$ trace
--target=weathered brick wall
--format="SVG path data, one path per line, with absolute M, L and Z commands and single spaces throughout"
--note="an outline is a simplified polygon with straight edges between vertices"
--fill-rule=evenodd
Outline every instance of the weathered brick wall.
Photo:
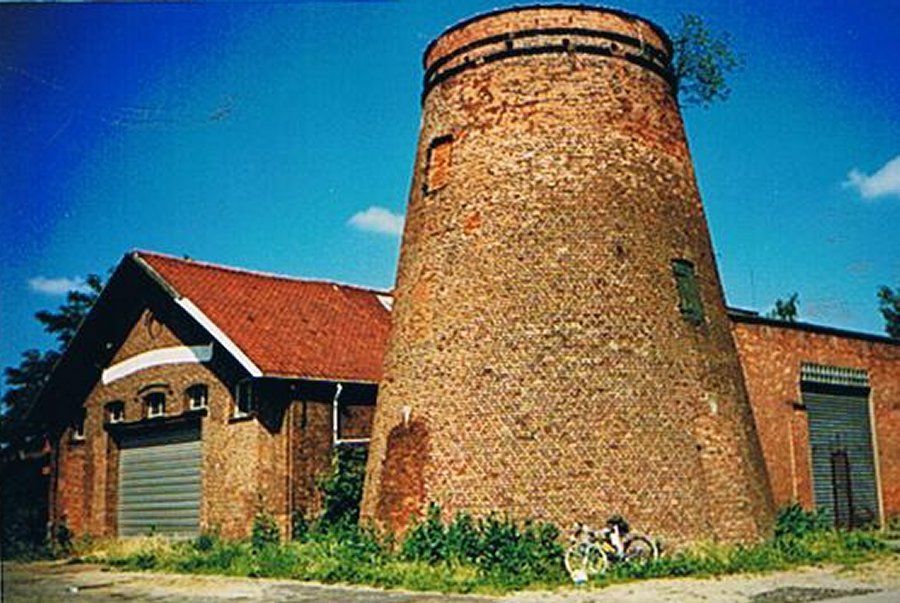
M 292 448 L 293 452 L 290 471 L 293 490 L 291 508 L 311 520 L 319 516 L 322 510 L 322 495 L 318 484 L 320 480 L 328 475 L 331 470 L 333 447 L 332 417 L 333 409 L 331 403 L 296 400 L 292 407 Z M 354 405 L 341 406 L 341 430 L 340 434 L 342 438 L 368 438 L 371 432 L 375 405 Z
M 326 402 L 294 402 L 293 409 L 294 437 L 292 482 L 294 490 L 293 508 L 309 519 L 317 517 L 321 509 L 321 496 L 316 481 L 329 472 L 332 444 L 332 406 Z
M 367 438 L 371 436 L 372 425 L 375 409 L 375 405 L 363 405 L 348 405 L 342 409 L 342 415 L 340 421 L 341 437 L 346 439 Z
M 149 367 L 105 385 L 97 383 L 83 404 L 86 410 L 85 441 L 71 442 L 71 428 L 59 437 L 58 485 L 52 497 L 56 517 L 66 513 L 71 528 L 78 534 L 116 535 L 119 446 L 104 428 L 108 402 L 124 401 L 126 422 L 137 421 L 147 416 L 141 391 L 151 385 L 166 393 L 166 416 L 180 415 L 190 409 L 184 390 L 197 383 L 208 385 L 208 414 L 202 418 L 202 480 L 201 529 L 215 531 L 226 537 L 243 537 L 249 534 L 255 512 L 261 507 L 275 516 L 284 536 L 289 535 L 291 512 L 299 510 L 314 518 L 321 509 L 317 480 L 330 469 L 332 444 L 332 405 L 325 401 L 288 400 L 278 391 L 261 394 L 258 416 L 235 418 L 233 394 L 237 381 L 245 376 L 229 355 L 216 344 L 211 362 L 200 364 L 177 364 Z M 137 321 L 110 364 L 115 364 L 150 350 L 181 345 L 204 345 L 212 341 L 209 335 L 173 308 L 156 308 L 158 315 L 147 309 Z M 371 429 L 373 406 L 348 405 L 342 415 L 342 437 L 366 437 Z
M 51 485 L 54 489 L 54 494 L 51 498 L 51 517 L 54 522 L 58 522 L 64 518 L 68 527 L 76 534 L 82 534 L 86 533 L 85 492 L 86 475 L 85 466 L 85 447 L 83 442 L 75 442 L 71 440 L 72 429 L 65 429 L 60 437 L 60 443 L 53 468 L 55 475 Z
M 871 387 L 870 395 L 882 500 L 886 518 L 900 515 L 900 343 L 877 342 L 849 335 L 844 336 L 789 327 L 737 321 L 732 326 L 776 503 L 781 506 L 795 501 L 810 509 L 814 506 L 807 416 L 804 410 L 794 405 L 801 400 L 800 371 L 803 362 L 868 370 Z
M 730 541 L 756 539 L 770 532 L 773 512 L 763 462 L 743 384 L 678 107 L 667 81 L 656 70 L 625 53 L 666 58 L 662 36 L 646 22 L 596 10 L 533 8 L 495 14 L 456 28 L 437 40 L 426 55 L 426 66 L 438 69 L 424 99 L 423 118 L 399 266 L 392 330 L 374 426 L 363 506 L 364 516 L 400 528 L 408 510 L 434 500 L 449 514 L 463 508 L 482 514 L 493 510 L 550 520 L 566 527 L 576 520 L 600 524 L 613 512 L 622 512 L 639 528 L 676 541 L 717 538 Z M 695 265 L 706 318 L 696 327 L 680 316 L 671 260 L 684 257 Z M 449 167 L 438 189 L 423 192 L 430 146 L 451 135 Z M 575 27 L 635 37 L 634 46 L 584 34 L 534 34 L 509 40 L 505 34 L 549 27 Z M 457 48 L 496 35 L 500 37 L 484 46 L 471 46 L 443 63 Z M 604 47 L 611 56 L 580 50 L 582 46 Z
M 58 483 L 55 494 L 55 518 L 65 513 L 75 534 L 116 535 L 116 501 L 118 482 L 118 445 L 103 427 L 106 422 L 106 403 L 119 400 L 125 403 L 125 420 L 131 422 L 146 417 L 146 410 L 139 391 L 154 384 L 166 392 L 166 416 L 178 415 L 188 410 L 189 403 L 184 394 L 189 386 L 202 382 L 208 386 L 208 415 L 202 418 L 202 490 L 201 529 L 218 531 L 228 538 L 248 535 L 253 514 L 260 502 L 276 516 L 286 533 L 288 525 L 287 441 L 281 422 L 268 426 L 254 418 L 235 419 L 232 394 L 239 371 L 223 349 L 216 345 L 212 361 L 204 364 L 177 364 L 151 367 L 104 385 L 98 382 L 86 400 L 85 442 L 71 442 L 71 429 L 59 438 Z M 203 345 L 210 342 L 210 336 L 182 317 L 161 310 L 159 317 L 146 310 L 115 355 L 113 364 L 149 350 L 178 345 Z

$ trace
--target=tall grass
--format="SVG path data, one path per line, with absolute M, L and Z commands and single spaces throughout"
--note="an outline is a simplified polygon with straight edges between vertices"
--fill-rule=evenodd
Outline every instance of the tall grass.
M 465 514 L 458 515 L 448 524 L 441 521 L 439 508 L 432 506 L 424 519 L 410 528 L 402 543 L 347 522 L 335 525 L 313 524 L 298 542 L 280 543 L 268 537 L 231 542 L 208 533 L 192 541 L 169 541 L 159 537 L 94 543 L 81 558 L 129 569 L 283 578 L 361 584 L 391 588 L 453 592 L 501 593 L 526 588 L 557 588 L 571 583 L 563 568 L 558 530 L 553 525 L 528 522 L 515 522 L 495 515 L 479 520 Z M 851 565 L 889 553 L 879 535 L 871 532 L 839 532 L 825 528 L 821 521 L 796 508 L 783 511 L 779 519 L 776 539 L 754 546 L 707 545 L 676 552 L 645 564 L 616 565 L 593 582 L 599 586 L 630 580 L 679 576 L 706 576 L 787 569 L 801 565 L 828 563 Z

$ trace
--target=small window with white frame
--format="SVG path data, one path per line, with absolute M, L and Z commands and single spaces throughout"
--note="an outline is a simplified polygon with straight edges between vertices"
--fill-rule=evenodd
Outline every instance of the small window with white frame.
M 165 405 L 166 401 L 165 394 L 161 392 L 153 392 L 145 395 L 143 399 L 146 406 L 146 414 L 147 418 L 155 418 L 165 416 Z
M 189 410 L 198 410 L 207 408 L 208 404 L 208 387 L 204 384 L 195 384 L 185 389 L 185 396 L 188 402 Z
M 113 424 L 120 423 L 125 421 L 125 405 L 123 401 L 117 400 L 106 404 L 106 415 L 107 423 Z
M 235 396 L 234 413 L 234 417 L 238 418 L 251 416 L 255 412 L 256 408 L 252 381 L 242 381 L 237 386 Z
M 85 440 L 86 434 L 85 428 L 86 418 L 86 413 L 85 409 L 81 409 L 72 426 L 72 431 L 71 440 L 77 442 Z

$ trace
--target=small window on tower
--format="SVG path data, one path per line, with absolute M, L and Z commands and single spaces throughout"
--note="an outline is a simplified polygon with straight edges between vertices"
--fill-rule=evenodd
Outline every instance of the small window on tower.
M 445 186 L 449 182 L 451 161 L 452 135 L 445 135 L 432 140 L 427 153 L 424 190 L 425 194 L 434 192 Z
M 161 392 L 152 392 L 143 397 L 146 406 L 148 418 L 153 418 L 165 416 L 165 394 Z
M 189 387 L 185 390 L 185 394 L 188 401 L 190 410 L 199 410 L 207 407 L 208 403 L 208 389 L 206 385 L 202 384 L 196 384 Z
M 107 422 L 111 424 L 116 423 L 122 423 L 125 419 L 125 406 L 123 401 L 114 401 L 106 404 L 107 418 Z
M 673 272 L 675 277 L 679 299 L 679 308 L 683 316 L 689 321 L 695 324 L 703 323 L 704 315 L 703 308 L 693 262 L 683 259 L 674 259 L 672 263 Z

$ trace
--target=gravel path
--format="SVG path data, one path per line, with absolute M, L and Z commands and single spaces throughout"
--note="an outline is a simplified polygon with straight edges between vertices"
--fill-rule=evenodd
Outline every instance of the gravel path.
M 500 598 L 391 591 L 361 587 L 334 586 L 278 580 L 110 571 L 94 565 L 69 565 L 62 563 L 5 563 L 2 569 L 2 602 L 7 603 L 57 601 L 110 602 L 117 601 L 151 601 L 165 603 L 217 603 L 237 601 L 352 603 L 663 603 L 803 603 L 814 601 L 833 603 L 900 603 L 900 559 L 899 555 L 845 572 L 832 568 L 813 568 L 761 575 L 732 576 L 715 579 L 669 579 L 628 583 L 601 589 L 567 589 L 556 592 L 523 592 Z

